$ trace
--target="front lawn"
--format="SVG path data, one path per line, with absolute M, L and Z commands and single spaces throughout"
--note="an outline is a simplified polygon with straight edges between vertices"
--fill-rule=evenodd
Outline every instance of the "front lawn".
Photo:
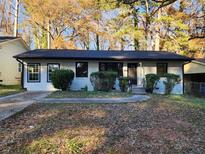
M 0 97 L 1 97 L 13 94 L 18 93 L 23 91 L 19 85 L 0 85 Z
M 180 104 L 185 106 L 194 107 L 205 108 L 205 98 L 200 98 L 192 96 L 187 96 L 189 95 L 183 96 L 178 95 L 175 95 L 167 97 L 173 101 L 175 101 Z
M 185 96 L 163 96 L 153 95 L 150 100 L 142 103 L 108 104 L 34 104 L 26 109 L 22 112 L 0 123 L 0 153 L 104 153 L 116 154 L 121 153 L 125 154 L 130 153 L 205 153 L 205 99 L 201 99 Z
M 114 91 L 110 92 L 94 91 L 66 91 L 56 91 L 54 92 L 47 97 L 50 98 L 114 98 L 125 97 L 129 97 L 133 95 L 134 94 L 128 93 L 118 92 Z

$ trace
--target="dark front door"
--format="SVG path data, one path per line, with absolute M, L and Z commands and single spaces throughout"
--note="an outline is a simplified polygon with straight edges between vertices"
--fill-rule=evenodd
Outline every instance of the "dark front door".
M 137 68 L 138 64 L 136 63 L 128 63 L 128 76 L 131 80 L 132 84 L 137 84 Z

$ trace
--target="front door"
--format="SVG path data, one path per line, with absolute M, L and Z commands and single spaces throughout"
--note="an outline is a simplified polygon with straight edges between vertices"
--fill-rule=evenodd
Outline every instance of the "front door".
M 128 63 L 128 76 L 131 80 L 132 84 L 137 84 L 137 68 L 138 64 L 136 63 Z

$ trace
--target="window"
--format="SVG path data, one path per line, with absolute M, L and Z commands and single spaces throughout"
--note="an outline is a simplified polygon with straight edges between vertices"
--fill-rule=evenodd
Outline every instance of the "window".
M 86 62 L 76 62 L 76 77 L 88 77 L 88 63 Z
M 100 62 L 99 65 L 99 70 L 102 71 L 114 71 L 118 73 L 118 77 L 123 76 L 123 63 L 113 62 Z
M 162 76 L 163 75 L 167 73 L 167 69 L 168 65 L 167 63 L 157 63 L 157 74 Z
M 50 82 L 51 82 L 51 75 L 53 71 L 60 69 L 60 64 L 48 64 L 47 67 L 47 81 Z
M 32 63 L 34 64 L 28 64 L 28 82 L 40 82 L 40 64 L 36 64 Z
M 22 64 L 20 63 L 18 63 L 18 72 L 22 72 Z

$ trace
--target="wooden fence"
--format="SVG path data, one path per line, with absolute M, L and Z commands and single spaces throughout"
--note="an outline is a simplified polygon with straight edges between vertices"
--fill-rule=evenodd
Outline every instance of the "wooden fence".
M 185 94 L 193 95 L 196 96 L 205 96 L 205 83 L 201 82 L 185 82 L 184 89 Z

